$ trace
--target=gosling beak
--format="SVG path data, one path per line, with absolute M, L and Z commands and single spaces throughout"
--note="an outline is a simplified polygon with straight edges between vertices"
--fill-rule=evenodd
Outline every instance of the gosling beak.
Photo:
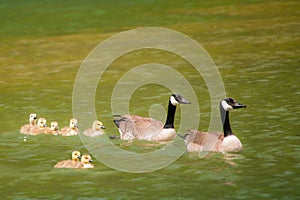
M 91 160 L 90 158 L 89 162 L 93 162 L 92 158 Z
M 238 102 L 236 102 L 232 107 L 234 108 L 232 109 L 246 108 L 246 105 L 242 104 Z
M 104 126 L 100 126 L 101 129 L 106 129 L 106 127 Z
M 79 159 L 81 159 L 81 156 L 76 157 Z

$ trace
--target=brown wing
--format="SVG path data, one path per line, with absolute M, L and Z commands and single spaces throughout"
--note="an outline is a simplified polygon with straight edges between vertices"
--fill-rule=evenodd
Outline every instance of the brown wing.
M 150 137 L 159 133 L 163 128 L 164 124 L 161 122 L 157 120 L 151 118 L 147 118 L 135 115 L 123 115 L 114 120 L 114 122 L 119 129 L 122 134 L 131 134 L 134 138 L 141 139 L 148 137 Z
M 187 134 L 183 137 L 185 137 L 185 141 L 188 147 L 197 145 L 197 150 L 206 151 L 219 151 L 220 145 L 222 142 L 224 138 L 223 133 L 216 133 L 218 132 L 213 133 L 203 132 L 196 130 L 189 130 Z

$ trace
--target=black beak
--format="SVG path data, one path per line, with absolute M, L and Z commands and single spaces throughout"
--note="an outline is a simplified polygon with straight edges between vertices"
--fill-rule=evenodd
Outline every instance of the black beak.
M 177 96 L 176 100 L 181 104 L 191 104 L 191 102 L 186 99 L 181 95 L 178 95 L 177 93 L 176 98 Z
M 102 129 L 106 129 L 106 127 L 104 126 L 99 127 Z
M 242 104 L 238 102 L 237 101 L 233 107 L 234 109 L 245 108 L 246 108 L 246 105 Z

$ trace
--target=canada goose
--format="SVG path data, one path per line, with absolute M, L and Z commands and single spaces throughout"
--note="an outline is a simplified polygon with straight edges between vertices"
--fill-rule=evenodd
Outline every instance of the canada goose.
M 47 134 L 59 135 L 60 133 L 58 125 L 58 122 L 56 121 L 52 121 L 49 129 L 46 133 Z
M 58 122 L 54 121 L 52 121 L 50 127 L 48 127 L 40 128 L 39 131 L 36 132 L 36 134 L 48 134 L 59 135 L 60 133 L 58 125 Z
M 84 154 L 83 156 L 82 154 L 81 161 L 76 167 L 77 168 L 94 168 L 94 165 L 90 162 L 92 162 L 91 156 L 88 154 Z
M 220 105 L 220 113 L 223 125 L 223 129 L 224 133 L 213 133 L 203 132 L 196 130 L 189 130 L 187 134 L 184 137 L 188 152 L 196 152 L 205 151 L 210 150 L 208 151 L 229 152 L 233 152 L 242 150 L 242 145 L 239 139 L 232 132 L 229 120 L 229 110 L 234 109 L 244 108 L 247 106 L 237 102 L 234 98 L 226 98 L 221 100 Z
M 64 160 L 57 163 L 54 167 L 57 168 L 75 168 L 78 164 L 79 166 L 80 162 L 79 159 L 81 158 L 80 153 L 80 152 L 76 150 L 72 152 L 72 159 L 70 160 Z
M 101 135 L 105 134 L 104 133 L 103 129 L 105 129 L 105 125 L 104 127 L 103 124 L 101 121 L 95 120 L 92 125 L 92 128 L 90 128 L 84 131 L 83 134 L 87 136 L 94 137 Z
M 165 124 L 160 121 L 150 118 L 141 117 L 136 115 L 123 115 L 119 116 L 113 121 L 118 128 L 120 133 L 120 138 L 123 140 L 130 140 L 134 139 L 143 140 L 154 141 L 158 142 L 169 141 L 176 137 L 176 132 L 174 128 L 174 121 L 176 106 L 180 104 L 189 104 L 191 103 L 181 95 L 177 94 L 172 94 L 169 99 L 168 110 L 167 118 Z
M 61 129 L 61 135 L 64 136 L 69 136 L 78 135 L 79 133 L 78 124 L 77 119 L 73 118 L 70 119 L 69 127 L 65 127 Z
M 39 118 L 38 121 L 37 126 L 33 126 L 30 130 L 30 135 L 35 135 L 42 134 L 46 133 L 48 129 L 47 130 L 46 123 L 46 119 L 44 118 Z
M 27 124 L 23 125 L 20 129 L 20 133 L 26 134 L 30 134 L 30 129 L 34 126 L 36 126 L 36 122 L 37 116 L 35 113 L 31 113 L 29 116 L 29 124 Z

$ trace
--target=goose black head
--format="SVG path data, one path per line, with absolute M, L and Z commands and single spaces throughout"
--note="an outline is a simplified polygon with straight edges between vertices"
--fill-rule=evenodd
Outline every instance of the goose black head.
M 172 96 L 171 94 L 170 100 L 171 104 L 175 106 L 179 105 L 180 104 L 191 104 L 191 102 L 190 102 L 181 95 L 179 94 L 173 94 Z
M 244 105 L 238 102 L 233 98 L 226 98 L 222 100 L 221 103 L 221 104 L 226 111 L 228 111 L 232 109 L 246 108 L 246 105 Z

